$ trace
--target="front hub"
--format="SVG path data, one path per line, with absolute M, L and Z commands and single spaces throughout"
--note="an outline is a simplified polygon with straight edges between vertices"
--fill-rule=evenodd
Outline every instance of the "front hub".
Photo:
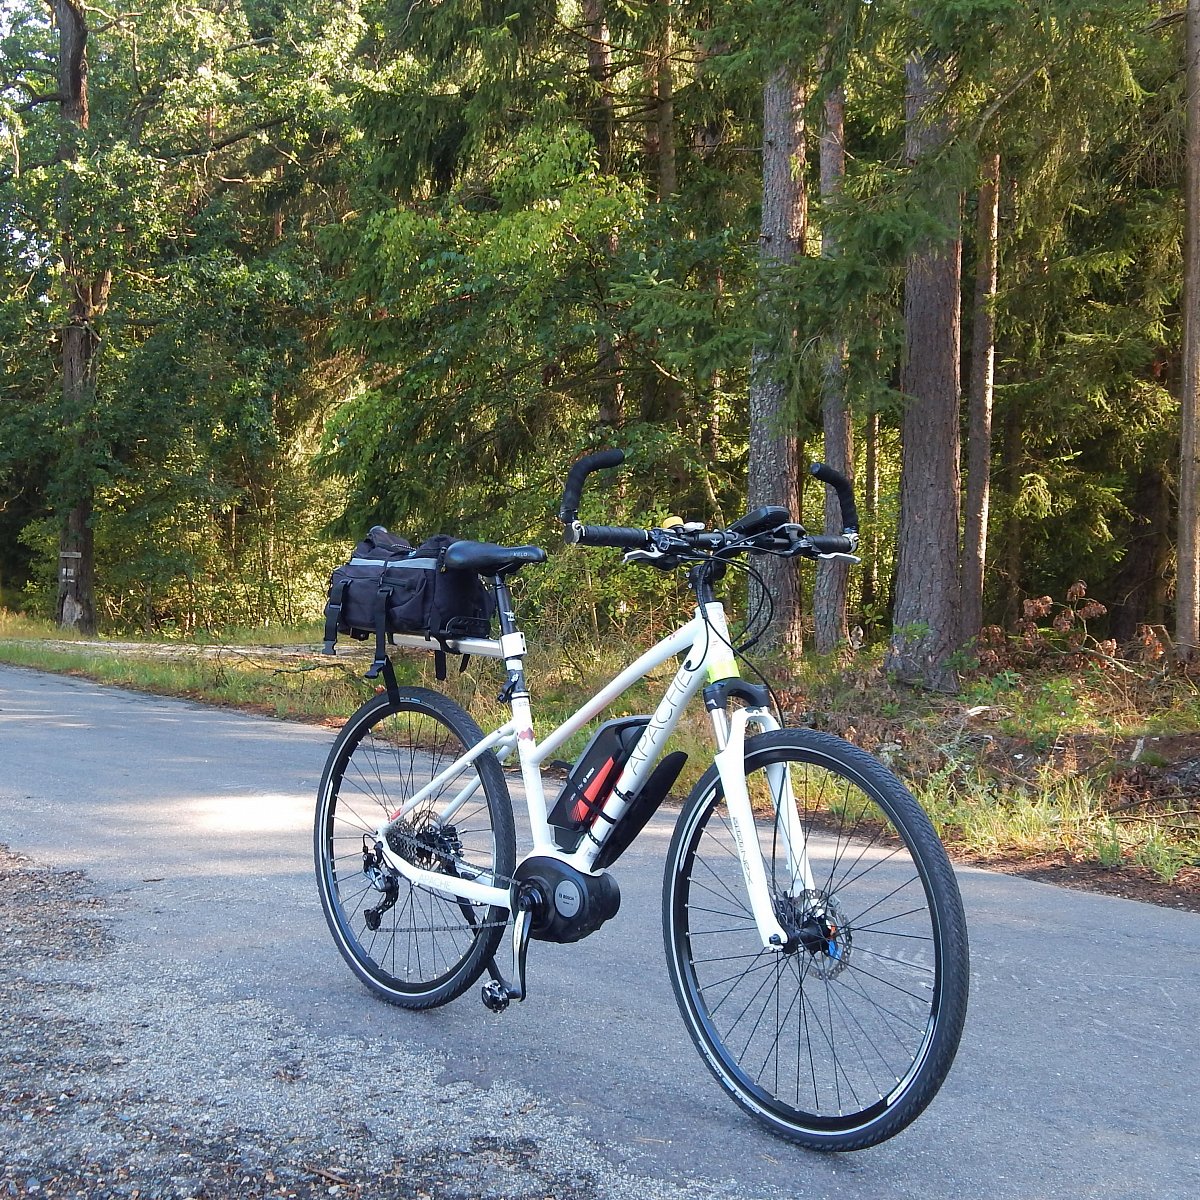
M 849 963 L 853 941 L 851 928 L 835 898 L 819 891 L 807 890 L 798 895 L 781 897 L 776 906 L 776 916 L 789 934 L 784 953 L 806 952 L 811 958 L 811 968 L 822 978 L 831 978 L 841 973 Z

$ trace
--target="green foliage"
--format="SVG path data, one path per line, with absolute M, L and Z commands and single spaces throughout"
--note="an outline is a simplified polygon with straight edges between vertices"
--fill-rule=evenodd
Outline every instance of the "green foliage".
M 25 570 L 47 585 L 56 566 L 55 528 L 81 499 L 93 510 L 101 612 L 116 625 L 191 629 L 200 624 L 294 621 L 316 602 L 332 556 L 322 537 L 331 492 L 308 472 L 319 424 L 348 366 L 326 343 L 329 286 L 313 245 L 312 226 L 329 201 L 329 152 L 344 131 L 344 107 L 337 96 L 359 26 L 355 7 L 302 0 L 274 7 L 270 31 L 250 39 L 241 8 L 144 6 L 136 23 L 119 20 L 94 27 L 88 42 L 90 121 L 86 130 L 59 121 L 54 103 L 19 103 L 53 74 L 58 42 L 38 6 L 9 6 L 1 124 L 14 153 L 0 173 L 0 369 L 6 404 L 0 411 L 0 492 L 27 526 Z M 96 347 L 89 386 L 67 397 L 56 375 L 64 315 L 80 286 L 98 297 L 93 325 Z
M 743 509 L 750 348 L 768 349 L 808 457 L 819 457 L 818 416 L 831 344 L 846 345 L 844 381 L 860 444 L 867 416 L 879 417 L 878 496 L 865 544 L 877 586 L 850 619 L 873 633 L 886 627 L 897 512 L 904 271 L 920 246 L 953 237 L 943 197 L 963 194 L 967 296 L 976 254 L 970 223 L 980 151 L 999 151 L 1003 170 L 989 617 L 1016 625 L 1025 597 L 1061 593 L 1079 577 L 1105 598 L 1131 595 L 1134 551 L 1152 539 L 1140 591 L 1113 626 L 1163 620 L 1171 568 L 1169 507 L 1152 496 L 1173 481 L 1179 341 L 1182 30 L 1143 0 L 937 0 L 928 4 L 696 0 L 605 4 L 608 64 L 580 6 L 463 0 L 399 6 L 375 0 L 141 6 L 136 21 L 94 19 L 88 47 L 91 127 L 67 130 L 42 85 L 54 72 L 58 38 L 40 2 L 4 5 L 0 114 L 0 584 L 48 604 L 57 528 L 81 496 L 93 502 L 102 613 L 112 622 L 169 628 L 290 619 L 318 600 L 325 568 L 366 523 L 552 543 L 554 506 L 567 464 L 584 448 L 621 443 L 631 455 L 619 485 L 591 497 L 596 520 L 650 520 L 665 511 L 728 521 Z M 758 266 L 762 84 L 784 65 L 808 79 L 808 252 L 779 273 Z M 67 403 L 57 361 L 73 280 L 108 275 L 93 386 Z M 935 112 L 951 132 L 942 152 L 914 166 L 905 154 L 905 64 L 917 52 L 938 68 L 947 86 Z M 846 89 L 848 170 L 837 197 L 817 198 L 816 135 L 833 86 Z M 607 565 L 595 567 L 597 620 L 649 595 Z M 802 519 L 820 525 L 820 488 L 807 488 Z

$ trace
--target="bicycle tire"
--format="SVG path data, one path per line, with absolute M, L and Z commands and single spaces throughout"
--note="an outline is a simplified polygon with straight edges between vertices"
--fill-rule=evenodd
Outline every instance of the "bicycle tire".
M 837 737 L 806 729 L 781 729 L 747 739 L 744 763 L 775 912 L 790 934 L 787 952 L 764 948 L 745 898 L 745 881 L 715 764 L 685 801 L 669 851 L 663 893 L 664 938 L 672 986 L 690 1035 L 711 1073 L 740 1106 L 782 1137 L 816 1150 L 857 1150 L 898 1134 L 928 1106 L 951 1068 L 965 1021 L 969 981 L 967 932 L 960 894 L 949 860 L 927 816 L 900 781 L 880 761 Z M 788 868 L 773 787 L 765 768 L 786 768 L 810 854 L 812 891 Z
M 409 798 L 484 736 L 478 725 L 459 704 L 427 688 L 407 688 L 394 703 L 385 693 L 365 703 L 346 723 L 329 755 L 318 792 L 314 834 L 314 856 L 322 908 L 337 947 L 354 974 L 378 997 L 405 1008 L 422 1009 L 444 1004 L 461 994 L 480 976 L 497 949 L 509 915 L 505 908 L 456 900 L 414 885 L 394 870 L 384 869 L 372 851 L 376 831 Z M 515 866 L 515 830 L 507 784 L 496 755 L 486 752 L 440 789 L 401 828 L 392 847 L 424 868 L 451 873 L 465 869 L 486 879 L 509 880 Z M 433 816 L 434 804 L 458 793 L 469 779 L 477 789 L 449 823 L 439 823 Z M 370 916 L 388 894 L 392 904 Z

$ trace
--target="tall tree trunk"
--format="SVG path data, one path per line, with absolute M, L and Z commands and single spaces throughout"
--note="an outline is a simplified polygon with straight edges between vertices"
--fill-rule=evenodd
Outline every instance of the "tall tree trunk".
M 766 289 L 772 270 L 792 260 L 802 248 L 807 214 L 803 172 L 805 153 L 802 88 L 793 72 L 781 67 L 770 76 L 764 88 L 763 141 L 763 178 L 760 257 L 765 287 L 760 301 L 767 325 L 779 323 L 772 297 Z M 752 353 L 749 405 L 749 450 L 748 501 L 750 509 L 763 505 L 783 505 L 794 518 L 799 516 L 798 445 L 780 368 L 770 347 L 759 344 Z M 775 621 L 762 640 L 765 647 L 798 650 L 803 643 L 798 574 L 794 560 L 766 556 L 755 566 L 767 595 L 774 603 Z M 759 585 L 751 583 L 751 613 L 764 602 Z M 776 351 L 787 354 L 784 336 L 781 332 Z
M 1005 523 L 1001 577 L 1005 587 L 1002 621 L 1006 628 L 1012 629 L 1022 614 L 1022 581 L 1023 551 L 1021 522 L 1016 510 L 1021 491 L 1022 469 L 1024 458 L 1024 431 L 1020 403 L 1010 400 L 1003 412 L 1000 480 L 1001 478 L 1007 502 L 1008 517 Z
M 645 131 L 647 174 L 660 201 L 674 193 L 677 187 L 675 142 L 673 40 L 673 0 L 655 0 L 654 9 L 655 32 L 653 42 L 643 67 L 648 96 Z
M 672 0 L 660 0 L 663 16 L 663 26 L 657 66 L 657 120 L 659 153 L 658 194 L 660 199 L 665 199 L 677 192 L 675 112 L 674 107 L 673 21 Z
M 835 336 L 828 347 L 822 387 L 822 413 L 825 463 L 849 477 L 853 478 L 853 456 L 850 419 L 845 392 L 845 337 Z M 848 564 L 834 561 L 821 561 L 818 566 L 813 598 L 815 648 L 820 653 L 830 653 L 848 638 L 846 610 L 847 598 Z M 824 123 L 819 145 L 821 196 L 828 201 L 840 192 L 845 169 L 844 120 L 844 90 L 839 86 L 831 91 L 824 104 Z M 824 502 L 824 521 L 826 530 L 841 531 L 841 512 L 835 495 L 827 487 Z M 822 228 L 822 255 L 828 258 L 836 257 L 841 250 L 830 232 Z
M 654 0 L 654 41 L 644 64 L 648 101 L 646 109 L 646 162 L 647 184 L 652 187 L 659 203 L 665 202 L 676 190 L 676 129 L 674 117 L 673 10 L 676 0 Z M 647 422 L 676 428 L 684 435 L 690 427 L 690 417 L 686 410 L 684 390 L 677 379 L 667 374 L 658 364 L 650 363 L 643 380 L 642 415 Z M 681 482 L 688 474 L 678 459 L 675 472 Z M 648 348 L 652 357 L 658 347 L 651 341 Z
M 1121 645 L 1133 643 L 1141 624 L 1158 625 L 1162 620 L 1162 597 L 1170 554 L 1169 536 L 1171 508 L 1168 490 L 1162 486 L 1162 472 L 1156 467 L 1145 467 L 1136 476 L 1129 504 L 1131 519 L 1127 545 L 1112 583 L 1109 607 L 1109 634 Z
M 861 499 L 865 516 L 864 560 L 862 579 L 862 605 L 864 613 L 864 623 L 870 630 L 879 601 L 879 537 L 878 532 L 879 488 L 879 452 L 880 418 L 877 411 L 867 415 L 864 434 L 863 482 Z
M 106 269 L 93 277 L 86 262 L 79 258 L 75 242 L 73 211 L 80 201 L 73 193 L 74 178 L 69 171 L 64 176 L 59 197 L 59 245 L 66 296 L 66 317 L 61 333 L 63 414 L 78 441 L 84 440 L 94 402 L 97 338 L 93 322 L 105 309 L 112 276 Z M 59 625 L 92 635 L 96 629 L 93 538 L 90 524 L 94 501 L 94 484 L 86 467 L 78 463 L 83 456 L 78 454 L 70 472 L 72 500 L 60 534 L 60 564 L 56 619 Z M 73 163 L 78 155 L 78 134 L 89 126 L 86 46 L 88 35 L 84 6 L 74 0 L 51 0 L 59 37 L 58 76 L 59 111 L 62 122 L 57 156 L 60 162 Z
M 611 175 L 614 165 L 615 103 L 611 82 L 613 70 L 611 41 L 608 26 L 605 0 L 584 0 L 583 11 L 589 73 L 597 89 L 592 118 L 592 132 L 597 150 L 598 163 L 602 173 Z
M 592 131 L 601 173 L 611 174 L 615 166 L 615 102 L 612 87 L 613 67 L 611 41 L 608 27 L 605 0 L 584 0 L 583 10 L 589 72 L 597 91 L 592 123 Z M 600 332 L 596 340 L 598 388 L 598 423 L 616 428 L 622 426 L 624 415 L 624 396 L 620 355 L 608 333 Z M 618 250 L 617 236 L 613 233 L 608 235 L 606 248 L 609 259 L 614 258 Z
M 1186 0 L 1186 98 L 1183 317 L 1183 358 L 1180 397 L 1181 427 L 1175 637 L 1177 658 L 1185 662 L 1195 659 L 1200 641 L 1200 431 L 1198 425 L 1200 398 L 1200 0 Z
M 916 250 L 907 263 L 905 296 L 906 354 L 901 380 L 906 402 L 901 424 L 902 443 L 900 517 L 893 631 L 885 666 L 898 679 L 941 691 L 957 691 L 957 677 L 951 657 L 959 644 L 958 522 L 959 518 L 959 370 L 961 242 L 953 234 L 937 242 L 928 241 Z M 943 66 L 934 60 L 914 56 L 906 65 L 906 148 L 909 161 L 918 168 L 925 166 L 930 185 L 929 198 L 948 229 L 958 230 L 960 200 L 956 191 L 937 180 L 936 169 L 928 166 L 948 138 L 947 122 L 934 111 L 945 88 Z
M 971 372 L 968 402 L 968 456 L 962 563 L 962 642 L 974 641 L 982 628 L 984 586 L 989 512 L 995 346 L 994 302 L 998 279 L 998 254 L 1000 154 L 989 151 L 984 157 L 976 225 L 976 274 L 974 292 Z

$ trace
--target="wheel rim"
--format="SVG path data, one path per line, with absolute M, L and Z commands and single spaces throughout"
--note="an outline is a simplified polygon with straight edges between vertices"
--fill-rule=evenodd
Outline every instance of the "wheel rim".
M 506 914 L 483 905 L 472 905 L 414 886 L 387 866 L 374 851 L 375 831 L 465 749 L 459 734 L 429 712 L 406 710 L 382 715 L 346 743 L 331 775 L 323 813 L 324 881 L 338 937 L 356 964 L 381 986 L 400 993 L 429 992 L 454 980 L 488 933 L 504 925 Z M 459 871 L 489 880 L 504 867 L 496 862 L 496 837 L 486 792 L 475 768 L 469 768 L 451 784 L 443 785 L 406 818 L 388 840 L 392 849 L 426 870 Z M 469 780 L 478 784 L 472 797 L 443 825 L 436 815 Z M 378 914 L 378 926 L 372 929 L 369 913 L 388 898 L 394 888 L 395 902 Z
M 815 756 L 813 761 L 790 761 L 788 768 L 810 854 L 813 888 L 787 866 L 786 838 L 779 822 L 764 815 L 755 819 L 777 916 L 790 935 L 786 953 L 764 949 L 749 909 L 733 830 L 719 793 L 694 809 L 675 886 L 673 948 L 685 993 L 687 1015 L 716 1074 L 742 1103 L 784 1127 L 834 1134 L 858 1129 L 882 1117 L 915 1082 L 932 1044 L 939 1010 L 940 966 L 937 915 L 921 868 L 883 805 L 858 781 Z M 769 812 L 774 793 L 765 770 L 787 756 L 766 751 L 747 764 L 747 780 L 757 815 Z

